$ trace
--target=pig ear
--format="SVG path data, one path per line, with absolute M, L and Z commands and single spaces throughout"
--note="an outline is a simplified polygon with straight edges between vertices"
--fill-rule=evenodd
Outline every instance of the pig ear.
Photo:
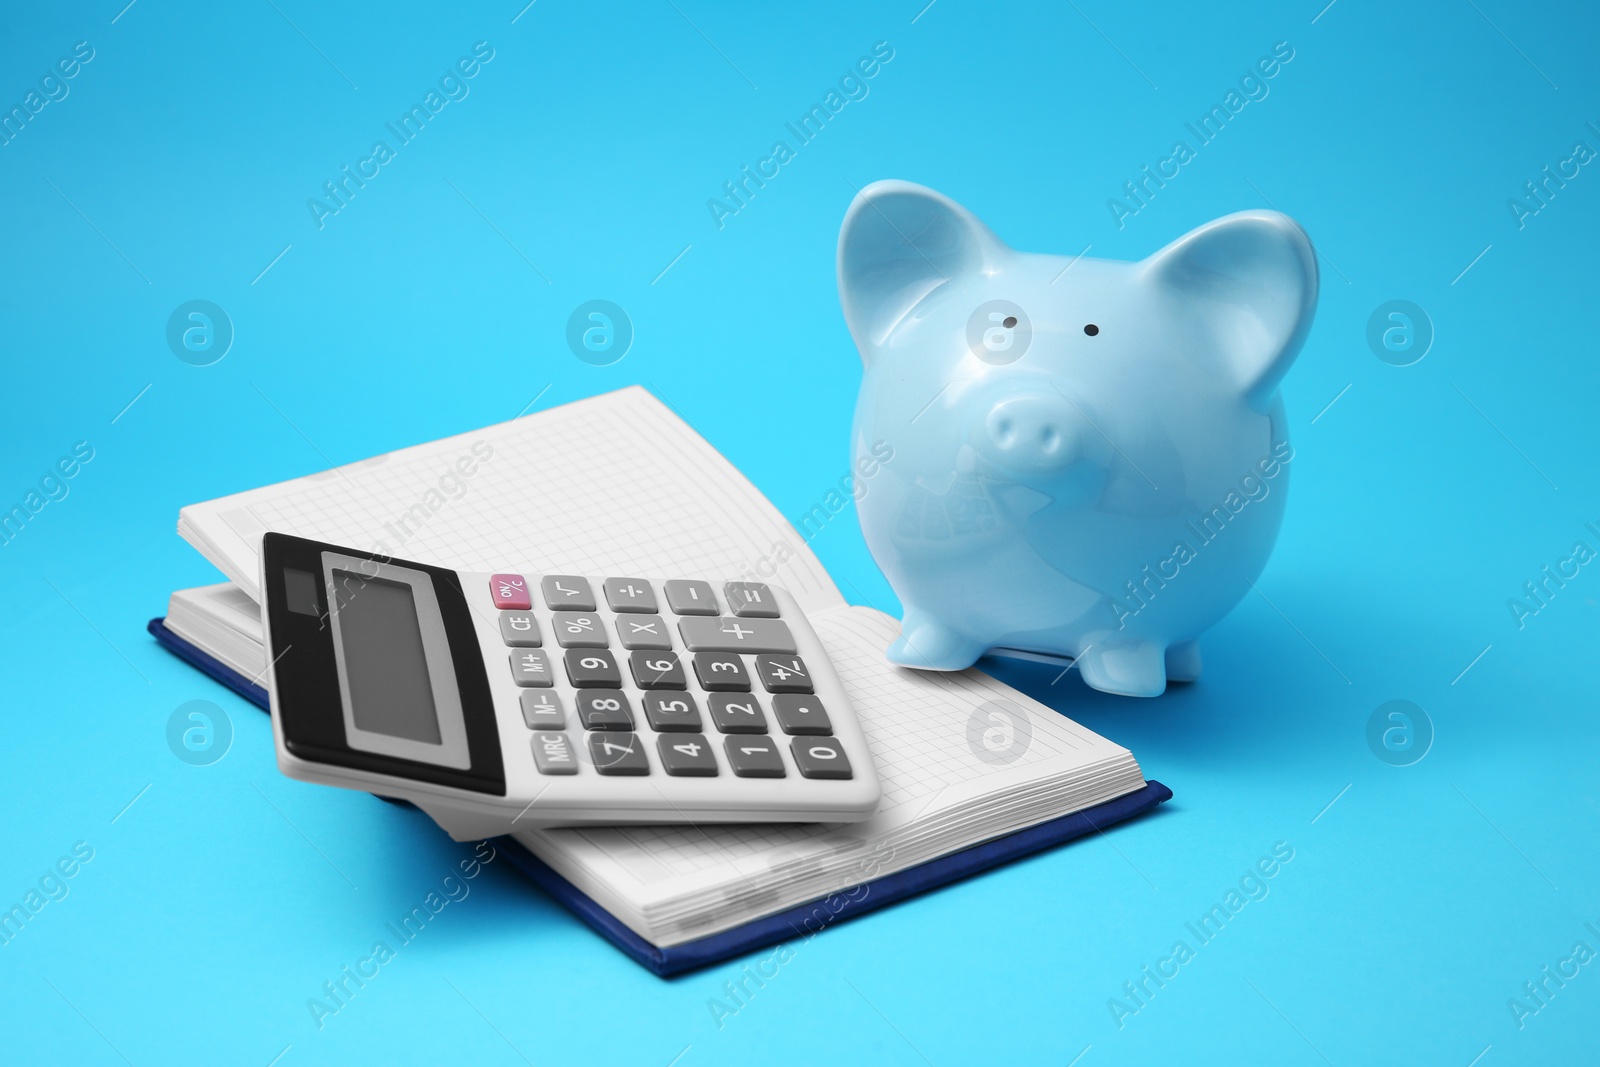
M 1224 373 L 1230 376 L 1253 407 L 1264 410 L 1303 342 L 1311 324 L 1318 292 L 1318 270 L 1313 246 L 1301 227 L 1286 215 L 1270 211 L 1249 211 L 1226 216 L 1201 226 L 1144 261 L 1141 272 L 1148 281 L 1163 287 L 1191 313 L 1179 319 L 1206 332 Z
M 974 215 L 942 194 L 912 183 L 892 180 L 873 183 L 862 190 L 853 201 L 842 225 L 837 254 L 837 270 L 841 302 L 846 321 L 865 362 L 869 360 L 899 321 L 921 300 L 941 285 L 984 268 L 1004 246 Z

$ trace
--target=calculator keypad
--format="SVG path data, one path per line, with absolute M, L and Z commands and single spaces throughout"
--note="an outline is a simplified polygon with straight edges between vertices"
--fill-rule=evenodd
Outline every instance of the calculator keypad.
M 589 762 L 600 775 L 715 777 L 727 771 L 742 778 L 785 778 L 794 770 L 807 779 L 851 779 L 852 767 L 825 708 L 814 694 L 811 668 L 801 656 L 771 588 L 759 582 L 726 582 L 718 588 L 702 580 L 672 580 L 661 584 L 662 602 L 653 583 L 640 578 L 549 575 L 537 582 L 547 616 L 537 614 L 526 578 L 510 573 L 491 576 L 490 593 L 532 748 L 536 769 L 543 775 L 577 775 L 579 762 Z M 556 692 L 556 671 L 563 671 L 571 691 Z M 563 700 L 572 700 L 571 718 Z

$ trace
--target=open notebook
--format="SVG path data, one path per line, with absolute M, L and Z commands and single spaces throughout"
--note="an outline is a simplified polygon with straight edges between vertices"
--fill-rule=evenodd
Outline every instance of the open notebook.
M 807 903 L 827 899 L 829 918 L 871 894 L 839 895 L 868 884 L 880 888 L 872 906 L 1145 810 L 1171 795 L 1157 783 L 1146 783 L 1131 753 L 982 673 L 930 674 L 892 667 L 881 656 L 899 624 L 881 611 L 848 605 L 798 532 L 722 456 L 648 392 L 634 386 L 477 431 L 182 509 L 178 531 L 233 582 L 173 593 L 166 621 L 151 628 L 163 641 L 260 703 L 266 664 L 256 603 L 260 535 L 273 530 L 459 569 L 485 571 L 516 564 L 535 571 L 696 573 L 712 580 L 762 580 L 787 587 L 808 614 L 839 670 L 867 735 L 884 787 L 882 806 L 870 821 L 849 825 L 673 826 L 527 830 L 515 837 L 537 859 L 527 866 L 543 884 L 571 887 L 583 899 L 566 901 L 590 922 L 661 974 L 783 938 L 782 916 L 802 914 Z

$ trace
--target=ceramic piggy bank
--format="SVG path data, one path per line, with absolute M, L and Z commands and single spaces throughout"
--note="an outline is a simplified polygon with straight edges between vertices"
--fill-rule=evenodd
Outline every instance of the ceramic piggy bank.
M 1200 673 L 1197 637 L 1241 600 L 1265 565 L 1280 525 L 1292 457 L 1278 385 L 1308 333 L 1319 287 L 1313 246 L 1295 221 L 1272 211 L 1250 211 L 1218 218 L 1137 263 L 1011 250 L 971 213 L 937 192 L 900 181 L 867 186 L 850 206 L 840 237 L 837 269 L 844 315 L 866 366 L 852 434 L 858 462 L 880 441 L 894 452 L 857 505 L 867 544 L 904 605 L 902 633 L 886 653 L 895 664 L 934 670 L 962 669 L 993 648 L 1073 658 L 1089 686 L 1117 694 L 1153 696 Z

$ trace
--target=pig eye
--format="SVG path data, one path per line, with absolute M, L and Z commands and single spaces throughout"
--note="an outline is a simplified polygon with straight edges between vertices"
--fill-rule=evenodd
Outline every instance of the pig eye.
M 1092 323 L 1090 324 L 1086 324 L 1083 329 L 1085 334 L 1092 337 L 1097 335 L 1099 332 L 1099 327 Z

